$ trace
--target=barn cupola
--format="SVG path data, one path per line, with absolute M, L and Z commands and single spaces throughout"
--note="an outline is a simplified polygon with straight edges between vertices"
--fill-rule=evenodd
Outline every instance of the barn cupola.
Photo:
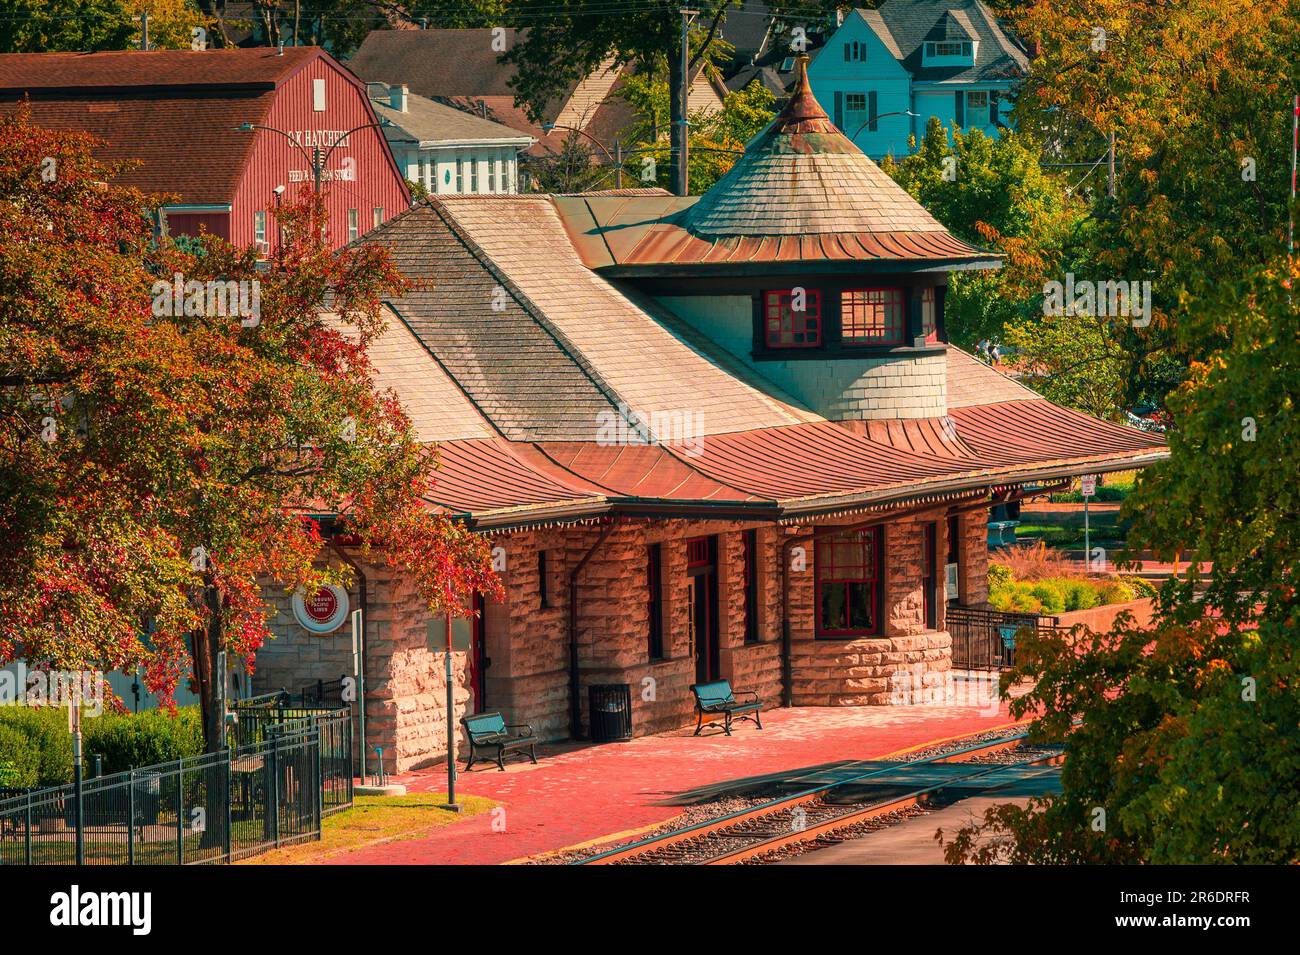
M 818 413 L 835 421 L 940 417 L 946 414 L 946 348 L 942 314 L 948 275 L 953 270 L 998 267 L 999 259 L 956 238 L 842 133 L 815 98 L 807 78 L 807 57 L 800 57 L 795 92 L 774 121 L 749 142 L 734 166 L 698 199 L 661 196 L 582 200 L 581 210 L 561 204 L 572 235 L 591 267 L 646 293 Z

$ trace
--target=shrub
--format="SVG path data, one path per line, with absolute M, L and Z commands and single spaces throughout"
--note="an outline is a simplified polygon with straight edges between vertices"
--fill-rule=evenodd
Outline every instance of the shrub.
M 1067 587 L 1064 581 L 1053 579 L 1040 581 L 1030 588 L 1029 593 L 1042 602 L 1043 612 L 1055 615 L 1064 611 L 1067 604 Z
M 995 562 L 990 562 L 988 566 L 987 577 L 989 587 L 992 588 L 1008 583 L 1012 580 L 1012 574 L 1011 569 L 1007 565 Z
M 1122 580 L 1110 580 L 1101 583 L 1098 589 L 1098 596 L 1101 605 L 1113 604 L 1127 602 L 1135 599 L 1135 590 Z
M 1065 609 L 1069 611 L 1090 609 L 1099 605 L 1098 586 L 1091 581 L 1075 579 L 1065 582 L 1066 597 L 1065 602 Z
M 26 739 L 26 747 L 35 759 L 37 768 L 35 785 L 44 787 L 66 784 L 72 780 L 72 743 L 68 728 L 68 717 L 65 709 L 56 707 L 6 706 L 0 708 L 0 726 L 21 733 Z
M 201 718 L 197 707 L 179 708 L 174 718 L 162 710 L 150 710 L 135 714 L 107 714 L 85 722 L 85 753 L 103 756 L 103 772 L 113 773 L 197 755 L 203 753 L 203 742 Z
M 1012 579 L 1019 581 L 1032 581 L 1065 576 L 1070 564 L 1062 552 L 1048 548 L 1044 542 L 1036 545 L 1004 548 L 998 549 L 990 556 L 1009 569 Z
M 0 787 L 31 788 L 37 786 L 40 778 L 40 753 L 33 748 L 27 735 L 13 726 L 0 724 Z

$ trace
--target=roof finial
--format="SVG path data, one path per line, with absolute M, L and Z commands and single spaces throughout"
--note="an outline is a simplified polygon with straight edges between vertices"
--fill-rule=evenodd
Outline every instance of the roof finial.
M 828 132 L 834 131 L 834 126 L 830 122 L 828 116 L 813 94 L 807 72 L 810 57 L 805 53 L 796 57 L 797 69 L 797 76 L 791 96 L 778 117 L 778 124 L 781 131 L 789 133 Z

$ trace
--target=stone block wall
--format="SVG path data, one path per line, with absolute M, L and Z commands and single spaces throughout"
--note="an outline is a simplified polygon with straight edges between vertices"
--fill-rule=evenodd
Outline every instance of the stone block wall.
M 808 542 L 806 570 L 791 573 L 791 599 L 793 702 L 797 705 L 888 705 L 909 689 L 942 686 L 951 667 L 951 638 L 945 630 L 928 630 L 925 625 L 923 585 L 923 524 L 933 521 L 938 525 L 936 547 L 940 561 L 944 553 L 945 510 L 936 511 L 885 525 L 884 600 L 884 635 L 855 638 L 817 638 L 815 632 L 815 546 Z M 942 628 L 942 581 L 940 577 L 939 624 Z
M 366 744 L 371 758 L 375 745 L 383 748 L 386 771 L 399 772 L 445 760 L 447 722 L 443 652 L 430 647 L 431 616 L 408 578 L 370 563 L 361 565 L 367 580 L 366 651 Z M 264 593 L 278 612 L 269 622 L 274 638 L 259 652 L 252 686 L 257 693 L 286 688 L 295 691 L 316 680 L 334 680 L 351 672 L 351 632 L 347 625 L 325 637 L 310 634 L 298 625 L 289 606 L 289 595 L 269 580 L 263 584 Z M 458 723 L 470 702 L 464 652 L 453 653 L 454 723 Z M 356 583 L 349 590 L 350 607 L 359 607 L 360 589 Z
M 676 520 L 620 522 L 608 534 L 577 577 L 577 638 L 583 726 L 589 728 L 588 687 L 594 683 L 629 683 L 632 688 L 634 733 L 642 735 L 683 727 L 694 721 L 690 688 L 697 671 L 691 641 L 686 542 L 691 537 L 718 535 L 720 670 L 737 689 L 754 690 L 772 707 L 781 703 L 782 545 L 795 531 L 785 527 L 758 526 L 757 642 L 745 643 L 744 524 Z M 569 576 L 602 533 L 596 524 L 504 534 L 491 541 L 503 559 L 504 598 L 484 606 L 485 699 L 472 700 L 465 652 L 453 653 L 455 722 L 468 710 L 502 710 L 510 722 L 529 722 L 543 740 L 569 737 Z M 855 639 L 816 639 L 814 634 L 815 548 L 805 540 L 789 575 L 795 705 L 881 705 L 898 701 L 900 672 L 913 689 L 932 687 L 948 677 L 951 641 L 944 628 L 941 592 L 939 630 L 926 631 L 922 587 L 922 524 L 937 522 L 941 586 L 947 524 L 943 509 L 886 526 L 884 636 Z M 364 566 L 369 584 L 367 717 L 370 746 L 383 745 L 388 771 L 403 771 L 446 759 L 446 727 L 442 621 L 433 621 L 409 582 L 379 566 Z M 325 637 L 310 636 L 294 622 L 286 594 L 269 584 L 266 597 L 280 611 L 270 624 L 277 637 L 259 654 L 255 690 L 296 689 L 317 679 L 332 680 L 351 670 L 349 628 Z M 963 603 L 981 603 L 987 596 L 983 512 L 961 517 Z M 663 548 L 664 660 L 649 660 L 648 632 L 647 547 L 656 542 Z M 539 574 L 538 552 L 546 552 L 545 602 Z M 359 597 L 356 585 L 350 591 L 353 608 Z

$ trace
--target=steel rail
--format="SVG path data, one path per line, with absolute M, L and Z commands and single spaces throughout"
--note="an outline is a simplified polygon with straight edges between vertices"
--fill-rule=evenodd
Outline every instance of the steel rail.
M 1029 736 L 1023 732 L 928 757 L 906 761 L 827 783 L 787 796 L 778 797 L 762 804 L 606 851 L 571 863 L 603 865 L 627 860 L 654 850 L 714 834 L 778 814 L 814 800 L 829 791 L 909 768 L 949 762 L 960 762 L 962 758 L 988 754 L 1016 746 Z M 924 798 L 926 792 L 974 777 L 963 777 L 946 781 L 891 801 L 898 804 L 889 809 L 880 809 L 874 804 L 857 811 L 857 821 L 900 808 L 909 797 Z M 814 827 L 794 833 L 801 841 L 814 837 L 825 823 L 818 823 Z M 833 821 L 835 827 L 846 825 L 845 817 L 836 817 Z M 1022 764 L 996 764 L 993 769 Z M 818 775 L 825 770 L 805 774 Z

